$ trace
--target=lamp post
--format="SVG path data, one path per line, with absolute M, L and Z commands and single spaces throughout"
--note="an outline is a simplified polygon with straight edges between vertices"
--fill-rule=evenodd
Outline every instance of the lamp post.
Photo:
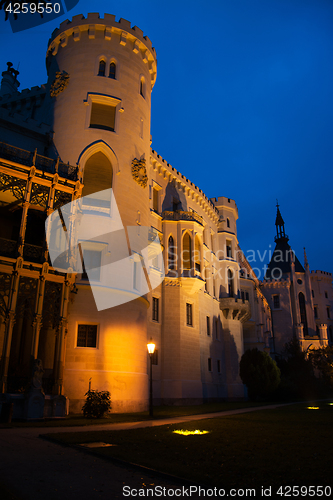
M 150 359 L 150 382 L 149 401 L 149 416 L 152 417 L 153 415 L 153 397 L 152 378 L 152 357 L 154 353 L 155 349 L 155 344 L 151 338 L 147 346 L 148 351 Z

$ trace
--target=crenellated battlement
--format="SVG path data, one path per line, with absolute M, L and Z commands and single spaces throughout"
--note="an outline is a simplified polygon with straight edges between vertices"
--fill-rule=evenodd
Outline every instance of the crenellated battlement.
M 209 198 L 204 194 L 202 190 L 195 185 L 187 178 L 173 167 L 155 151 L 151 149 L 150 163 L 152 168 L 165 178 L 169 177 L 169 181 L 173 181 L 178 184 L 178 187 L 189 197 L 196 201 L 214 221 L 217 224 L 219 220 L 219 214 L 217 209 Z
M 142 57 L 143 62 L 148 64 L 152 87 L 156 82 L 157 65 L 156 52 L 150 39 L 144 35 L 142 30 L 136 26 L 132 27 L 130 21 L 121 18 L 116 22 L 115 15 L 105 14 L 103 19 L 98 13 L 89 13 L 86 18 L 82 15 L 76 15 L 71 20 L 66 20 L 61 23 L 59 28 L 54 30 L 48 43 L 47 57 L 49 54 L 56 55 L 60 47 L 66 47 L 71 36 L 75 42 L 79 42 L 85 33 L 91 41 L 96 38 L 96 32 L 103 32 L 105 40 L 109 41 L 115 36 L 120 37 L 119 43 L 123 46 L 129 45 L 134 54 Z

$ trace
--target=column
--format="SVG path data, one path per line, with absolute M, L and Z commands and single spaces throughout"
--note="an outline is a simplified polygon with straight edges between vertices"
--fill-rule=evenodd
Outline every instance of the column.
M 25 237 L 26 227 L 27 221 L 28 209 L 30 205 L 30 200 L 32 187 L 32 183 L 36 168 L 33 165 L 30 170 L 29 175 L 27 181 L 24 197 L 23 205 L 22 216 L 19 234 L 18 245 L 18 254 L 23 257 L 23 250 Z

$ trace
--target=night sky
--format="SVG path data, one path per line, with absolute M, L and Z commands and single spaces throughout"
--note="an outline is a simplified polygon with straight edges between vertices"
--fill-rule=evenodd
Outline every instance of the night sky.
M 276 202 L 277 198 L 291 245 L 303 263 L 303 247 L 306 247 L 310 268 L 333 272 L 331 257 L 333 245 L 332 223 L 333 97 L 333 0 L 183 0 L 163 2 L 144 0 L 92 1 L 81 0 L 68 14 L 39 27 L 13 34 L 9 23 L 4 21 L 4 12 L 0 10 L 0 71 L 6 70 L 6 61 L 12 61 L 16 69 L 19 63 L 19 90 L 46 83 L 45 54 L 50 33 L 65 19 L 81 13 L 95 12 L 115 14 L 117 21 L 121 16 L 140 28 L 152 41 L 158 58 L 157 80 L 152 95 L 152 147 L 168 162 L 203 190 L 208 197 L 225 196 L 235 199 L 239 210 L 238 238 L 245 255 L 256 253 L 257 261 L 251 265 L 261 268 L 269 259 L 268 252 L 274 249 Z

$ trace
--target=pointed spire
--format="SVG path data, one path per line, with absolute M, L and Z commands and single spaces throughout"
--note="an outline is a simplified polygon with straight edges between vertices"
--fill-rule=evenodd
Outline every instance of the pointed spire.
M 304 266 L 305 268 L 309 266 L 307 256 L 305 246 L 304 248 Z
M 278 200 L 276 200 L 277 202 L 277 206 L 276 204 L 277 210 L 276 220 L 275 223 L 276 227 L 277 235 L 275 238 L 275 241 L 279 240 L 281 238 L 286 238 L 288 241 L 288 238 L 285 233 L 284 222 L 279 207 Z

